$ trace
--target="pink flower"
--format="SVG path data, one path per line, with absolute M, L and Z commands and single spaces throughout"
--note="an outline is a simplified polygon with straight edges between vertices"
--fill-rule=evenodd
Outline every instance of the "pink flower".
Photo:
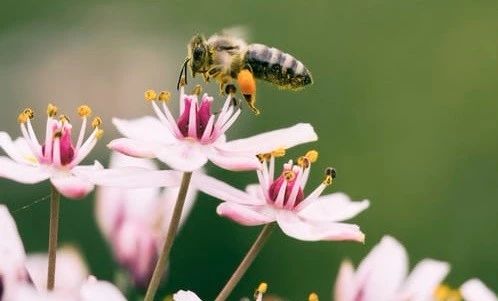
M 118 262 L 130 272 L 136 285 L 142 287 L 147 285 L 150 279 L 169 225 L 179 188 L 166 188 L 161 191 L 159 188 L 123 189 L 112 187 L 102 187 L 97 190 L 97 199 L 96 212 L 98 224 L 105 237 L 111 245 L 114 255 Z M 135 167 L 151 170 L 158 169 L 152 160 L 129 157 L 118 153 L 112 153 L 110 167 L 114 168 Z M 197 193 L 191 188 L 188 193 L 182 216 L 182 221 L 185 219 L 193 205 Z
M 408 276 L 408 259 L 405 249 L 400 243 L 390 236 L 385 236 L 372 250 L 355 271 L 351 263 L 347 260 L 341 265 L 335 286 L 335 301 L 424 301 L 453 300 L 449 296 L 459 296 L 459 293 L 441 285 L 442 281 L 449 271 L 449 263 L 430 259 L 424 259 L 415 266 L 412 272 Z M 462 293 L 467 301 L 477 300 L 481 301 L 496 300 L 496 297 L 490 299 L 491 291 L 487 292 L 488 298 L 471 299 L 471 293 L 475 296 L 485 296 L 482 287 L 470 281 L 470 285 L 466 284 L 462 285 Z
M 256 159 L 256 154 L 266 152 L 279 147 L 288 148 L 303 143 L 314 141 L 318 138 L 312 127 L 308 124 L 298 124 L 292 127 L 266 133 L 249 138 L 226 142 L 225 133 L 234 123 L 241 112 L 232 95 L 228 96 L 218 113 L 212 113 L 213 98 L 205 94 L 201 98 L 200 103 L 197 95 L 185 95 L 183 86 L 180 95 L 180 113 L 177 119 L 173 117 L 167 105 L 169 95 L 166 91 L 158 95 L 153 91 L 146 91 L 146 99 L 151 101 L 152 107 L 158 118 L 144 117 L 132 120 L 114 119 L 113 122 L 119 132 L 126 137 L 114 140 L 108 145 L 111 149 L 130 156 L 146 158 L 157 158 L 167 164 L 174 169 L 184 171 L 194 171 L 206 164 L 208 160 L 223 168 L 231 170 L 245 170 L 256 169 L 260 167 L 260 162 Z M 160 106 L 155 100 L 162 102 Z
M 79 171 L 91 172 L 93 170 L 99 169 L 99 165 L 91 166 L 78 166 L 81 162 L 90 152 L 103 132 L 101 128 L 101 119 L 97 116 L 92 122 L 93 130 L 87 139 L 84 139 L 88 117 L 91 112 L 90 107 L 82 105 L 78 109 L 78 113 L 82 118 L 82 126 L 75 145 L 72 140 L 72 126 L 67 117 L 62 115 L 57 119 L 57 108 L 49 103 L 47 111 L 48 117 L 46 127 L 45 140 L 40 143 L 32 127 L 31 120 L 34 116 L 33 111 L 29 108 L 20 113 L 18 118 L 23 136 L 13 141 L 7 133 L 0 131 L 0 146 L 8 156 L 0 156 L 0 176 L 22 183 L 33 184 L 49 179 L 60 193 L 69 198 L 81 198 L 87 195 L 95 186 L 85 178 L 78 175 Z
M 283 165 L 283 171 L 275 180 L 274 175 L 274 156 L 282 155 L 280 151 L 259 156 L 263 163 L 263 169 L 257 171 L 259 185 L 249 185 L 244 192 L 220 181 L 205 175 L 194 175 L 193 182 L 201 191 L 225 201 L 216 208 L 218 214 L 229 218 L 240 224 L 251 226 L 266 224 L 276 221 L 285 234 L 300 240 L 310 241 L 325 240 L 352 240 L 364 242 L 364 235 L 356 225 L 339 222 L 353 217 L 370 206 L 368 200 L 353 203 L 348 196 L 342 193 L 337 193 L 320 196 L 324 189 L 331 184 L 336 172 L 332 169 L 327 169 L 325 179 L 312 193 L 305 197 L 304 192 L 310 172 L 311 163 L 315 161 L 318 155 L 316 151 L 311 151 L 299 159 L 297 166 L 291 161 Z
M 71 248 L 64 248 L 58 251 L 58 257 L 56 269 L 57 280 L 54 291 L 46 292 L 46 281 L 48 258 L 46 254 L 38 254 L 26 256 L 16 225 L 6 206 L 0 205 L 0 257 L 0 300 L 5 301 L 74 301 L 125 301 L 122 295 L 112 284 L 102 281 L 97 281 L 94 277 L 88 276 L 87 269 L 80 255 Z

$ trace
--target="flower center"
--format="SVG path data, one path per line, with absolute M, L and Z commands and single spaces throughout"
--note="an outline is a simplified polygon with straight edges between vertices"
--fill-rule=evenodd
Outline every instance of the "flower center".
M 293 208 L 303 201 L 304 195 L 300 179 L 296 176 L 302 171 L 292 168 L 295 170 L 284 170 L 280 176 L 270 185 L 269 190 L 269 196 L 274 205 L 280 208 L 289 207 Z
M 182 135 L 186 138 L 190 138 L 201 139 L 207 128 L 209 120 L 212 114 L 211 111 L 212 98 L 205 95 L 202 97 L 201 104 L 197 104 L 197 103 L 192 96 L 188 96 L 184 98 L 184 110 L 178 119 L 177 122 L 178 127 Z M 214 124 L 212 122 L 209 129 L 210 133 L 213 129 Z M 195 128 L 195 132 L 191 129 Z
M 446 285 L 439 285 L 434 293 L 434 297 L 435 301 L 461 301 L 462 299 L 460 292 L 457 290 L 453 289 Z

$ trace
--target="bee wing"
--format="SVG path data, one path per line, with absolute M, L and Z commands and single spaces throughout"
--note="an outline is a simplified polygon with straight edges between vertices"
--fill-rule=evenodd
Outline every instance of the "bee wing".
M 250 31 L 247 26 L 239 25 L 235 25 L 237 26 L 233 26 L 226 28 L 223 29 L 220 34 L 223 35 L 236 37 L 244 40 L 245 41 L 249 41 L 250 37 L 251 36 Z

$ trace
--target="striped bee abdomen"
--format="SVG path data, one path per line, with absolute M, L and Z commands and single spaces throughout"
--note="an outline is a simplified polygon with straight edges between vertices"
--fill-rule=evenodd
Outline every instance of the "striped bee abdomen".
M 268 81 L 282 88 L 291 89 L 300 89 L 312 83 L 312 79 L 311 74 L 304 64 L 299 61 L 291 55 L 283 52 L 278 49 L 266 46 L 262 44 L 249 44 L 245 59 L 245 62 L 250 66 L 255 77 L 261 79 Z

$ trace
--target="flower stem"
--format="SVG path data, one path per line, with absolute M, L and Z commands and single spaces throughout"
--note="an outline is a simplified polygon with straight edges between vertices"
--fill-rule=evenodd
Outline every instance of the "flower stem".
M 274 227 L 274 223 L 270 223 L 265 225 L 244 258 L 235 271 L 215 300 L 216 301 L 225 301 L 228 297 L 254 260 L 259 252 L 262 248 L 268 239 Z
M 188 189 L 191 180 L 192 172 L 184 172 L 183 174 L 179 192 L 177 198 L 172 217 L 167 233 L 165 242 L 161 253 L 157 262 L 150 282 L 145 296 L 144 301 L 153 301 L 160 283 L 162 277 L 165 271 L 169 256 L 179 224 Z
M 54 186 L 51 186 L 50 217 L 48 251 L 48 262 L 47 285 L 47 290 L 54 290 L 55 280 L 56 256 L 58 236 L 59 216 L 60 199 L 60 195 Z

